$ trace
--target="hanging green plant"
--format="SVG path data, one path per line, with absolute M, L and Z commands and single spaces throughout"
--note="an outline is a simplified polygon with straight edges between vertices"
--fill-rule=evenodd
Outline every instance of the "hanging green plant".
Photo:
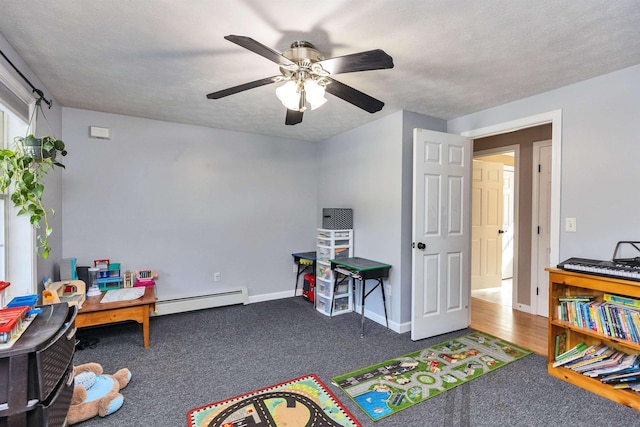
M 49 225 L 49 214 L 55 215 L 54 209 L 46 209 L 43 203 L 44 181 L 45 175 L 56 167 L 65 169 L 65 166 L 56 160 L 57 155 L 66 156 L 67 152 L 63 141 L 51 136 L 35 137 L 32 133 L 24 137 L 16 137 L 12 147 L 0 150 L 0 188 L 2 192 L 9 191 L 10 198 L 14 205 L 19 208 L 18 215 L 29 215 L 31 224 L 38 230 L 44 224 L 44 231 L 37 235 L 37 253 L 44 258 L 48 258 L 50 251 L 48 239 L 53 231 Z M 29 129 L 32 129 L 34 118 L 41 116 L 46 120 L 40 103 L 44 99 L 41 93 L 29 122 Z

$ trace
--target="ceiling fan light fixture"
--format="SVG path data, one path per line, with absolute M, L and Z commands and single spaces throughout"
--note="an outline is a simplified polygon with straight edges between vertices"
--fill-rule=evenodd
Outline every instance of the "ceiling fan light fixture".
M 281 86 L 276 89 L 276 94 L 278 98 L 287 109 L 298 111 L 300 108 L 300 92 L 298 91 L 298 87 L 297 82 L 290 80 Z
M 306 95 L 306 99 L 309 103 L 311 105 L 311 109 L 314 110 L 318 108 L 328 101 L 325 97 L 325 88 L 314 80 L 309 77 L 304 83 L 304 88 Z
M 278 65 L 280 69 L 280 75 L 265 78 L 207 94 L 207 99 L 217 99 L 269 84 L 285 82 L 275 90 L 277 97 L 287 109 L 285 125 L 294 125 L 302 122 L 303 112 L 310 108 L 314 110 L 326 104 L 325 92 L 328 87 L 331 94 L 369 113 L 376 113 L 384 107 L 383 102 L 336 80 L 332 76 L 336 74 L 394 68 L 393 59 L 382 50 L 378 49 L 325 59 L 312 43 L 304 41 L 295 41 L 290 48 L 281 53 L 274 50 L 249 37 L 229 34 L 225 39 L 261 56 Z

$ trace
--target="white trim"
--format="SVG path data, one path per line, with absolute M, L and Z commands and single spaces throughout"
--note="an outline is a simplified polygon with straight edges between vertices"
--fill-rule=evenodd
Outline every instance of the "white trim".
M 32 113 L 36 99 L 33 95 L 14 75 L 7 67 L 0 63 L 0 84 L 2 84 L 14 94 L 18 98 L 23 102 L 28 109 L 28 117 L 19 117 L 28 123 Z M 12 112 L 18 116 L 19 116 L 18 112 L 14 111 Z M 11 106 L 7 106 L 8 109 Z
M 501 154 L 507 152 L 514 152 L 514 167 L 515 171 L 514 176 L 514 206 L 513 259 L 512 297 L 511 307 L 517 307 L 518 285 L 519 245 L 519 201 L 520 193 L 519 189 L 520 179 L 520 144 L 499 147 L 473 152 L 473 158 L 489 155 Z
M 266 294 L 264 294 L 249 296 L 248 302 L 249 304 L 254 303 L 276 300 L 293 297 L 293 291 L 283 291 Z
M 0 82 L 2 83 L 27 105 L 31 104 L 35 102 L 35 98 L 29 90 L 25 86 L 21 84 L 19 80 L 14 76 L 10 70 L 0 63 Z
M 562 110 L 556 110 L 548 112 L 511 121 L 473 130 L 462 132 L 461 135 L 471 139 L 485 137 L 505 133 L 549 123 L 552 123 L 552 177 L 551 200 L 551 210 L 550 219 L 551 223 L 550 238 L 551 242 L 550 255 L 550 265 L 557 265 L 559 261 L 560 233 L 560 210 L 561 180 Z

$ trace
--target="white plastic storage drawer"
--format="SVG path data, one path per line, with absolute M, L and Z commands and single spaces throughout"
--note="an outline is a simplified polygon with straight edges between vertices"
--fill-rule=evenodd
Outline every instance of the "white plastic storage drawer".
M 318 261 L 317 266 L 316 278 L 318 279 L 331 280 L 332 278 L 332 272 L 329 264 L 322 264 Z
M 323 280 L 317 280 L 316 283 L 316 295 L 325 297 L 330 298 L 333 284 L 332 282 Z
M 318 246 L 316 256 L 317 254 L 317 260 L 323 262 L 329 262 L 330 259 L 332 259 L 332 249 L 323 247 L 319 247 Z

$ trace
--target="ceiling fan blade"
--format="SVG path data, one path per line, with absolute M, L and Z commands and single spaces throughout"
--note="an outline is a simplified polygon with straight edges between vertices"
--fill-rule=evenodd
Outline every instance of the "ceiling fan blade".
M 331 82 L 325 87 L 326 92 L 338 97 L 370 113 L 374 113 L 381 110 L 385 106 L 383 102 L 355 89 L 336 80 L 328 77 L 323 77 Z
M 282 75 L 278 75 L 247 83 L 229 88 L 215 92 L 207 94 L 207 99 L 217 99 L 231 95 L 250 89 L 284 80 Z
M 303 114 L 303 113 L 304 112 L 287 109 L 286 117 L 285 122 L 286 125 L 295 125 L 302 122 Z
M 292 67 L 297 68 L 297 64 L 282 55 L 278 52 L 264 45 L 249 37 L 234 35 L 230 35 L 223 37 L 226 39 L 257 54 L 262 56 L 269 60 L 287 68 Z
M 336 74 L 372 70 L 394 68 L 393 58 L 380 49 L 337 57 L 331 58 L 318 62 L 323 68 L 331 74 Z

